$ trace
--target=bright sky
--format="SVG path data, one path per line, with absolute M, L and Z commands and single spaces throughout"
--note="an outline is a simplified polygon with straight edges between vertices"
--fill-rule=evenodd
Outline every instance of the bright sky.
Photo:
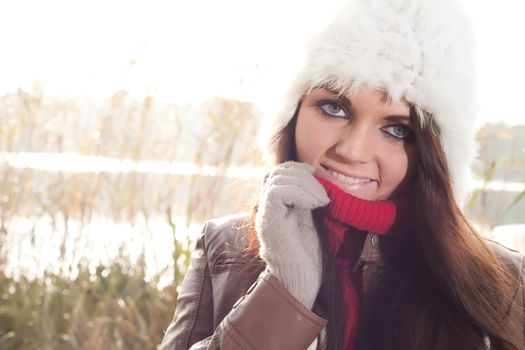
M 110 96 L 123 88 L 139 99 L 148 94 L 174 102 L 192 102 L 218 95 L 262 103 L 273 85 L 278 84 L 287 73 L 286 66 L 297 61 L 290 53 L 303 44 L 294 39 L 302 32 L 317 28 L 326 17 L 322 6 L 327 1 L 283 0 L 252 1 L 232 0 L 153 1 L 89 1 L 57 0 L 42 1 L 32 0 L 0 1 L 0 94 L 18 88 L 31 89 L 36 80 L 42 85 L 46 95 L 88 96 L 99 97 Z M 487 1 L 463 0 L 472 18 L 478 36 L 481 109 L 482 121 L 503 120 L 510 124 L 525 123 L 525 113 L 520 104 L 525 72 L 525 47 L 519 35 L 525 32 L 525 22 L 520 17 L 525 11 L 525 2 L 516 0 L 502 0 L 497 3 Z

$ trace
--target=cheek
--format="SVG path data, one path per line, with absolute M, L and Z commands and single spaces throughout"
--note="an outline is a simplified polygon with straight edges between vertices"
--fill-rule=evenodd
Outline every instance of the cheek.
M 385 153 L 382 158 L 382 169 L 384 182 L 388 185 L 390 191 L 394 191 L 412 181 L 414 170 L 415 172 L 415 153 L 411 146 L 405 146 L 406 148 L 394 150 Z
M 298 161 L 307 163 L 314 166 L 314 161 L 317 157 L 316 150 L 317 148 L 315 142 L 315 138 L 308 136 L 311 134 L 304 126 L 300 127 L 299 124 L 295 136 L 296 150 Z
M 307 115 L 299 115 L 295 132 L 295 143 L 298 161 L 307 163 L 314 166 L 318 164 L 319 160 L 330 146 L 331 135 L 325 124 L 315 119 L 315 116 Z

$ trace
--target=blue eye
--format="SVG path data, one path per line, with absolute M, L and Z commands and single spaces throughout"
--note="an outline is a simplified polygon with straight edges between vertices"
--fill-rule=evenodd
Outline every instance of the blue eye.
M 329 116 L 336 117 L 346 117 L 346 114 L 344 110 L 337 102 L 323 100 L 325 101 L 319 101 L 318 106 L 321 110 L 324 113 Z
M 412 131 L 407 127 L 403 125 L 393 125 L 383 128 L 383 130 L 391 136 L 397 139 L 401 140 L 411 138 L 413 135 Z

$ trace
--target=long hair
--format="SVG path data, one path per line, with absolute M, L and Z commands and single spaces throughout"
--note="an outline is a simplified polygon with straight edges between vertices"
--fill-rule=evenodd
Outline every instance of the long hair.
M 417 151 L 417 169 L 413 184 L 414 202 L 412 206 L 414 229 L 409 238 L 401 241 L 395 238 L 384 237 L 380 248 L 385 264 L 374 283 L 367 287 L 367 298 L 363 301 L 358 323 L 357 349 L 481 349 L 484 342 L 484 334 L 490 338 L 491 349 L 521 349 L 516 336 L 522 329 L 507 317 L 515 292 L 516 281 L 473 227 L 456 204 L 446 158 L 439 139 L 439 129 L 430 115 L 425 116 L 426 123 L 422 123 L 417 113 L 425 113 L 412 107 L 410 116 L 414 124 L 415 144 Z M 325 229 L 318 211 L 314 211 L 313 216 L 320 240 L 323 259 L 322 285 L 317 301 L 326 313 L 328 319 L 326 345 L 327 349 L 342 349 L 344 315 L 340 314 L 342 304 L 334 258 L 329 250 Z M 296 160 L 295 141 L 295 129 L 299 106 L 292 119 L 274 138 L 277 164 L 289 160 Z M 249 237 L 249 250 L 256 253 L 259 246 L 253 223 L 257 209 L 255 205 Z

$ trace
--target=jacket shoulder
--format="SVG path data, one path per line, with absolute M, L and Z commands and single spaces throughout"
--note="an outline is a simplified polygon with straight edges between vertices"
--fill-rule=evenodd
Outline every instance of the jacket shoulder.
M 248 227 L 249 223 L 249 213 L 239 213 L 237 214 L 230 215 L 207 220 L 205 220 L 203 233 L 207 236 L 208 239 L 213 239 L 220 235 L 224 236 L 227 235 L 238 235 L 239 231 L 244 229 Z
M 488 243 L 503 264 L 509 268 L 509 272 L 515 277 L 516 285 L 514 295 L 508 307 L 507 311 L 508 319 L 517 327 L 515 333 L 517 343 L 525 344 L 525 333 L 522 331 L 525 324 L 524 302 L 525 290 L 524 282 L 525 278 L 524 256 L 520 252 L 506 247 L 499 243 L 489 240 Z
M 247 245 L 247 237 L 249 229 L 249 214 L 244 213 L 231 215 L 208 220 L 204 223 L 204 227 L 202 231 L 202 235 L 200 239 L 204 240 L 204 244 L 209 261 L 213 264 L 218 259 L 223 260 L 233 254 L 238 257 Z
M 493 240 L 487 239 L 487 242 L 489 246 L 498 257 L 504 264 L 509 266 L 519 275 L 523 274 L 524 257 L 521 253 L 516 250 L 507 247 Z

